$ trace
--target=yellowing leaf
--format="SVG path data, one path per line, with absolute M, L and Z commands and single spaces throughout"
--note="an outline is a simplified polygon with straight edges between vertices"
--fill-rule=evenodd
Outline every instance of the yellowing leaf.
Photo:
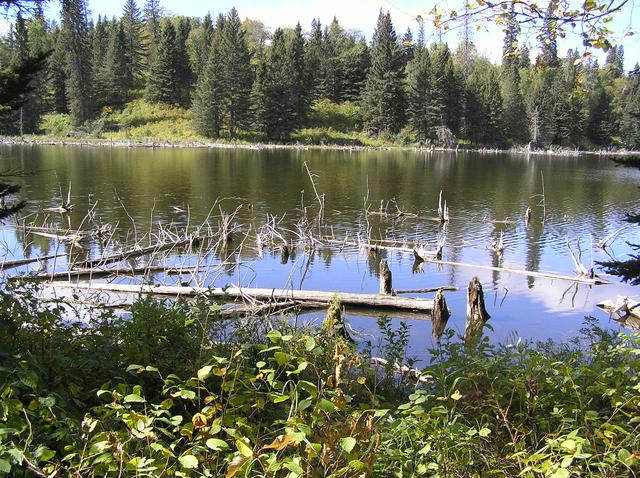
M 225 477 L 226 478 L 231 478 L 235 476 L 235 475 L 245 462 L 249 461 L 249 458 L 242 455 L 238 455 L 229 463 Z
M 195 429 L 204 428 L 207 424 L 207 416 L 201 413 L 196 413 L 192 418 L 192 423 Z
M 340 445 L 343 450 L 348 453 L 352 451 L 355 446 L 357 442 L 355 438 L 351 437 L 345 437 L 340 440 Z
M 272 443 L 263 447 L 262 450 L 272 449 L 277 451 L 281 451 L 290 445 L 295 443 L 296 441 L 291 433 L 286 435 L 280 435 L 274 439 Z
M 452 394 L 450 398 L 456 401 L 460 400 L 462 398 L 462 394 L 456 389 L 454 393 Z
M 203 381 L 210 375 L 213 368 L 213 366 L 209 365 L 207 365 L 198 370 L 197 374 L 198 380 Z
M 235 443 L 238 450 L 241 454 L 242 455 L 246 457 L 252 457 L 253 455 L 253 450 L 242 440 L 238 439 Z
M 198 460 L 195 456 L 191 455 L 186 455 L 179 457 L 178 460 L 180 464 L 183 468 L 189 469 L 193 469 L 197 467 L 198 465 Z

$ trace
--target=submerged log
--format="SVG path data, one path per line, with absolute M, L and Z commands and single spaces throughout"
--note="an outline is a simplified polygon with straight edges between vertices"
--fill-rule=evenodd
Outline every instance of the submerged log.
M 343 304 L 353 306 L 422 311 L 430 314 L 433 309 L 433 300 L 420 298 L 405 298 L 373 294 L 365 294 L 323 291 L 310 291 L 286 289 L 265 289 L 232 287 L 222 288 L 141 285 L 109 283 L 89 283 L 75 284 L 64 282 L 52 282 L 49 287 L 67 289 L 92 290 L 119 293 L 142 294 L 150 294 L 185 297 L 201 295 L 234 299 L 252 298 L 260 300 L 291 300 L 299 303 L 312 302 L 327 304 L 337 297 Z
M 450 314 L 442 289 L 439 288 L 434 299 L 434 308 L 432 314 L 432 334 L 437 343 L 439 344 L 443 333 L 446 327 Z
M 63 254 L 58 254 L 42 256 L 37 257 L 33 258 L 23 259 L 11 261 L 7 261 L 0 263 L 0 270 L 3 270 L 33 263 L 63 257 L 64 257 L 68 254 L 61 253 Z
M 387 262 L 384 258 L 380 262 L 380 284 L 379 293 L 385 295 L 393 295 L 392 280 L 392 275 Z
M 582 283 L 592 285 L 597 285 L 608 284 L 611 283 L 598 277 L 570 276 L 556 273 L 546 272 L 538 272 L 519 269 L 514 269 L 505 267 L 491 266 L 479 264 L 465 263 L 451 261 L 423 258 L 416 253 L 414 254 L 415 260 L 414 267 L 418 266 L 424 262 L 462 267 L 466 267 L 487 270 L 525 275 L 531 277 L 537 277 Z
M 473 277 L 469 284 L 467 294 L 466 326 L 465 327 L 465 342 L 471 342 L 481 336 L 483 327 L 490 317 L 485 307 L 484 300 L 484 295 L 482 285 L 477 277 Z

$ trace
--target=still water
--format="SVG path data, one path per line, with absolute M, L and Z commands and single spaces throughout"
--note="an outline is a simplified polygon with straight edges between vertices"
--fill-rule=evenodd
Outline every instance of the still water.
M 0 170 L 33 173 L 10 179 L 22 185 L 21 196 L 29 201 L 23 216 L 30 215 L 28 221 L 78 228 L 87 226 L 87 214 L 92 208 L 99 220 L 115 227 L 115 238 L 124 243 L 167 224 L 177 228 L 201 224 L 208 216 L 214 226 L 221 211 L 234 215 L 233 223 L 243 247 L 237 252 L 213 259 L 236 263 L 208 276 L 207 285 L 239 284 L 246 287 L 293 288 L 372 293 L 378 290 L 378 261 L 384 256 L 389 262 L 395 289 L 413 289 L 452 285 L 461 290 L 445 294 L 452 315 L 448 325 L 459 332 L 464 332 L 466 286 L 475 274 L 483 284 L 492 330 L 487 333 L 496 341 L 511 338 L 568 340 L 576 336 L 586 315 L 594 315 L 604 326 L 619 327 L 595 307 L 596 302 L 621 295 L 638 295 L 637 290 L 601 273 L 596 263 L 609 257 L 594 244 L 621 227 L 626 226 L 607 251 L 615 258 L 624 258 L 632 251 L 626 241 L 639 242 L 637 228 L 624 222 L 625 213 L 640 210 L 640 172 L 618 166 L 607 158 L 536 156 L 498 154 L 276 150 L 99 148 L 42 146 L 7 146 L 0 148 Z M 388 251 L 375 256 L 352 246 L 318 245 L 313 253 L 298 247 L 284 265 L 278 252 L 266 250 L 261 258 L 249 238 L 274 216 L 283 235 L 290 239 L 304 213 L 311 223 L 318 212 L 318 201 L 305 164 L 312 174 L 318 193 L 325 196 L 324 227 L 313 231 L 340 239 L 372 237 L 433 244 L 444 238 L 443 260 L 573 275 L 574 265 L 566 245 L 569 240 L 575 252 L 579 244 L 584 264 L 615 285 L 591 286 L 490 270 L 427 264 L 414 274 L 412 256 Z M 67 247 L 45 237 L 22 234 L 9 224 L 1 228 L 2 255 L 8 259 L 54 253 Z M 419 356 L 431 342 L 429 321 L 412 320 L 411 349 Z M 347 313 L 352 327 L 367 336 L 376 336 L 375 319 Z M 446 228 L 426 218 L 437 216 L 438 199 L 441 189 L 452 217 Z M 73 209 L 67 216 L 42 211 L 59 205 L 71 182 Z M 502 234 L 505 248 L 501 259 L 488 246 Z M 377 212 L 382 204 L 391 215 L 367 215 L 365 209 Z M 533 220 L 525 226 L 524 213 L 528 206 L 533 210 Z M 180 278 L 163 276 L 155 279 L 174 285 Z M 88 257 L 101 253 L 95 246 L 84 252 Z M 59 260 L 51 268 L 65 269 L 64 260 Z M 542 193 L 547 211 L 543 222 Z M 188 263 L 188 258 L 178 257 L 176 263 Z

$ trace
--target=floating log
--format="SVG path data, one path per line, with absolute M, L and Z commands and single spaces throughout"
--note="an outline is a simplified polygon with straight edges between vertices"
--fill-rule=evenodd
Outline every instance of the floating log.
M 381 259 L 379 267 L 380 277 L 380 282 L 379 293 L 385 295 L 393 295 L 392 280 L 392 275 L 387 262 L 385 259 Z
M 470 342 L 476 339 L 481 335 L 483 326 L 490 317 L 485 307 L 484 300 L 484 295 L 482 285 L 477 277 L 473 277 L 469 284 L 467 294 L 466 326 L 465 327 L 465 342 Z
M 606 300 L 597 304 L 597 307 L 611 314 L 612 318 L 623 325 L 632 329 L 640 330 L 640 301 L 627 298 L 628 297 L 618 297 L 616 301 Z
M 0 270 L 3 270 L 33 263 L 63 257 L 64 257 L 68 254 L 63 253 L 60 254 L 41 256 L 33 258 L 23 259 L 11 261 L 6 261 L 0 264 Z
M 437 343 L 439 344 L 450 315 L 442 289 L 439 288 L 434 299 L 434 308 L 432 314 L 432 334 Z
M 190 236 L 190 237 L 177 241 L 166 243 L 160 243 L 143 248 L 129 250 L 103 257 L 74 264 L 74 268 L 80 268 L 89 269 L 98 266 L 116 262 L 119 262 L 133 258 L 156 253 L 166 250 L 191 245 L 196 245 L 203 239 L 196 236 Z
M 437 264 L 448 265 L 462 267 L 466 267 L 503 272 L 525 275 L 531 277 L 537 277 L 567 281 L 582 283 L 592 285 L 598 285 L 609 284 L 610 282 L 594 276 L 593 278 L 581 276 L 570 276 L 557 273 L 529 271 L 525 270 L 502 267 L 475 264 L 425 258 L 416 255 L 416 262 L 427 262 Z
M 407 254 L 414 254 L 414 248 L 391 246 L 385 246 L 380 244 L 359 242 L 346 241 L 342 241 L 334 239 L 325 239 L 323 242 L 334 244 L 364 248 L 374 251 L 382 250 Z M 436 256 L 441 255 L 442 248 L 439 244 L 437 250 L 433 251 L 426 250 L 422 248 L 422 245 L 418 245 L 421 254 L 431 256 Z
M 225 297 L 235 299 L 252 298 L 260 300 L 290 300 L 302 303 L 310 301 L 327 304 L 337 298 L 342 304 L 363 307 L 375 307 L 391 309 L 423 311 L 430 314 L 433 308 L 433 300 L 420 298 L 404 298 L 393 296 L 386 296 L 375 294 L 365 294 L 322 291 L 310 291 L 286 289 L 265 289 L 232 287 L 222 288 L 141 285 L 109 283 L 73 284 L 65 282 L 53 282 L 49 285 L 54 288 L 90 290 L 119 293 L 150 294 L 187 297 L 199 295 L 205 295 L 213 297 Z
M 437 292 L 441 290 L 444 291 L 457 291 L 460 289 L 455 286 L 441 286 L 443 287 L 426 288 L 420 289 L 416 289 L 396 290 L 394 291 L 397 296 L 397 294 L 420 293 L 426 293 Z

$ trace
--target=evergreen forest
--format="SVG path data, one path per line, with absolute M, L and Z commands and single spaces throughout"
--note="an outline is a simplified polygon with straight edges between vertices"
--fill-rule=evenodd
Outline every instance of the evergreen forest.
M 611 46 L 603 64 L 570 48 L 563 57 L 558 53 L 557 32 L 551 18 L 540 33 L 540 52 L 534 59 L 526 46 L 519 43 L 520 26 L 515 19 L 505 22 L 502 65 L 497 65 L 478 54 L 467 25 L 455 51 L 445 43 L 426 44 L 424 24 L 418 24 L 417 32 L 396 33 L 390 14 L 380 11 L 373 38 L 369 41 L 360 34 L 343 28 L 335 17 L 328 26 L 315 19 L 311 25 L 269 31 L 260 20 L 242 19 L 237 10 L 196 18 L 167 15 L 159 0 L 125 1 L 120 18 L 97 17 L 97 21 L 91 21 L 85 0 L 62 0 L 59 20 L 46 18 L 41 4 L 17 16 L 0 44 L 0 62 L 5 70 L 18 70 L 34 59 L 46 57 L 46 63 L 32 79 L 30 90 L 20 96 L 20 109 L 6 110 L 1 119 L 0 132 L 12 135 L 63 132 L 67 135 L 125 130 L 136 126 L 136 114 L 118 122 L 117 114 L 128 107 L 175 108 L 182 112 L 196 138 L 282 142 L 293 141 L 359 144 L 358 137 L 378 138 L 401 144 L 469 145 L 473 147 L 555 146 L 573 149 L 640 148 L 640 68 L 625 71 L 623 47 Z M 344 133 L 359 133 L 355 140 Z

